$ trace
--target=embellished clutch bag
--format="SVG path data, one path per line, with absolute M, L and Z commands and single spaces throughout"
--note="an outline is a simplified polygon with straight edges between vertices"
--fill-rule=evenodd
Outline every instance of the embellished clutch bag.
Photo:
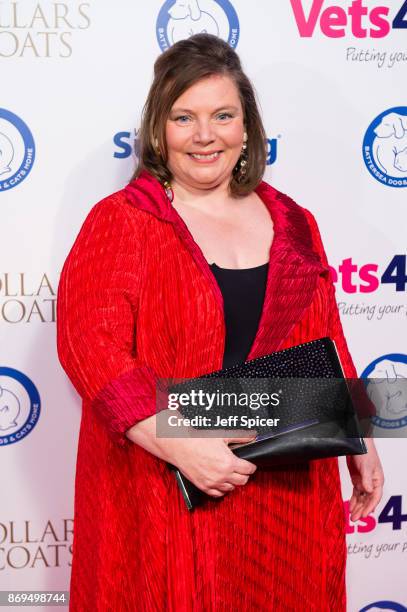
M 326 337 L 283 350 L 170 386 L 170 393 L 189 393 L 193 389 L 216 389 L 218 401 L 220 397 L 219 388 L 234 393 L 239 391 L 250 397 L 263 395 L 274 398 L 273 405 L 259 406 L 254 410 L 247 406 L 244 411 L 240 406 L 231 418 L 231 407 L 218 402 L 215 409 L 211 406 L 211 414 L 216 417 L 216 423 L 223 423 L 223 429 L 243 429 L 237 424 L 245 422 L 258 432 L 255 440 L 242 444 L 229 445 L 234 454 L 261 467 L 269 467 L 299 463 L 311 460 L 344 455 L 365 454 L 367 450 L 363 438 L 352 395 L 352 381 L 346 381 L 334 341 Z M 213 500 L 186 478 L 178 468 L 169 464 L 173 470 L 187 506 L 190 510 L 208 500 Z M 179 410 L 185 418 L 197 417 L 197 408 L 190 404 Z M 206 405 L 206 419 L 209 412 Z

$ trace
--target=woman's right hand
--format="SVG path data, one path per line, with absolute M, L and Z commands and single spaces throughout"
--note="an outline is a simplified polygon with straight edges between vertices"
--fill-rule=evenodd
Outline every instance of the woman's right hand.
M 210 496 L 219 497 L 239 486 L 246 484 L 249 478 L 257 469 L 256 465 L 235 455 L 228 446 L 229 443 L 247 443 L 256 437 L 251 437 L 187 438 L 168 439 L 165 445 L 168 456 L 168 461 L 180 469 L 183 474 L 200 489 Z
M 156 436 L 156 414 L 141 421 L 128 430 L 126 434 L 131 441 L 138 444 L 153 454 L 177 467 L 184 475 L 200 489 L 210 496 L 219 497 L 239 486 L 246 484 L 249 478 L 257 469 L 256 465 L 235 455 L 229 447 L 229 443 L 247 443 L 254 439 L 256 435 L 241 437 L 209 437 L 205 438 L 189 437 L 190 430 L 185 429 L 185 437 L 177 437 L 165 438 Z

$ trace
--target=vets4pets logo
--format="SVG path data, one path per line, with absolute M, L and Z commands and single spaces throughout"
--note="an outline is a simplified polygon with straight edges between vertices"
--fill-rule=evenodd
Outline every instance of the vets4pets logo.
M 407 303 L 404 296 L 407 290 L 407 256 L 403 254 L 391 255 L 380 264 L 371 262 L 361 262 L 350 257 L 344 258 L 338 266 L 330 266 L 331 278 L 336 285 L 338 305 L 341 317 L 349 316 L 370 321 L 385 321 L 398 319 L 397 325 L 405 326 L 407 314 Z M 360 301 L 362 296 L 365 301 Z
M 8 110 L 0 108 L 0 191 L 4 191 L 15 187 L 26 179 L 33 166 L 35 158 L 35 145 L 33 136 L 28 126 L 19 116 Z
M 391 69 L 397 66 L 404 66 L 407 62 L 407 52 L 405 46 L 391 50 L 383 48 L 380 42 L 390 36 L 403 43 L 404 31 L 407 27 L 407 0 L 345 0 L 340 2 L 333 0 L 290 0 L 291 6 L 298 32 L 301 38 L 323 37 L 329 40 L 336 39 L 351 41 L 353 46 L 346 47 L 345 56 L 346 62 L 356 66 L 375 65 L 380 69 L 384 68 Z M 378 42 L 375 47 L 361 47 L 356 44 L 363 41 L 365 43 Z
M 235 9 L 229 0 L 167 0 L 163 5 L 157 18 L 156 33 L 159 46 L 163 52 L 178 41 L 199 33 L 209 33 L 224 39 L 234 48 L 237 46 L 239 38 L 239 20 Z
M 353 535 L 369 533 L 378 529 L 383 533 L 389 534 L 389 531 L 398 532 L 402 531 L 407 520 L 407 514 L 404 512 L 406 504 L 406 498 L 399 494 L 393 494 L 388 498 L 384 498 L 380 503 L 381 510 L 360 518 L 355 522 L 351 521 L 350 504 L 348 499 L 344 504 L 344 508 L 346 523 L 346 535 Z M 365 544 L 353 542 L 349 542 L 348 549 L 348 553 L 353 554 L 363 554 L 367 559 L 372 555 L 372 549 Z M 377 545 L 375 557 L 378 558 L 381 552 L 390 552 L 389 548 L 390 544 L 386 547 Z M 403 541 L 399 546 L 393 547 L 393 551 L 399 549 L 398 552 L 407 553 L 407 542 Z
M 382 285 L 387 285 L 393 289 L 396 293 L 407 292 L 407 256 L 402 254 L 397 254 L 390 257 L 384 266 L 372 262 L 360 264 L 360 262 L 354 261 L 352 257 L 345 258 L 337 267 L 329 266 L 332 279 L 343 292 L 350 294 L 362 293 L 367 294 L 378 291 Z
M 376 560 L 398 562 L 404 565 L 407 554 L 407 543 L 405 528 L 407 520 L 406 507 L 406 497 L 400 494 L 393 494 L 382 499 L 377 509 L 366 516 L 360 518 L 355 522 L 351 520 L 350 505 L 350 500 L 344 501 L 344 508 L 346 527 L 348 559 L 357 557 L 374 563 Z M 405 608 L 372 607 L 372 610 L 380 609 L 387 610 L 405 610 Z
M 3 446 L 18 442 L 29 434 L 37 423 L 40 415 L 41 404 L 39 392 L 31 379 L 23 373 L 12 368 L 6 367 L 0 367 L 0 446 Z
M 407 186 L 407 105 L 388 109 L 374 119 L 368 128 L 363 141 L 363 158 L 369 172 L 376 180 L 387 186 L 399 188 Z
M 407 0 L 391 2 L 387 1 L 379 2 L 367 2 L 367 0 L 356 0 L 337 3 L 324 0 L 290 0 L 300 37 L 312 37 L 318 31 L 328 38 L 342 38 L 347 36 L 362 39 L 368 38 L 379 39 L 388 36 L 394 30 L 407 28 Z

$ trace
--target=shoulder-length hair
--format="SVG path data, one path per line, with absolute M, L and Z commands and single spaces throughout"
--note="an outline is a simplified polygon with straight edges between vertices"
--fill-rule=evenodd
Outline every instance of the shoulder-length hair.
M 246 173 L 242 178 L 239 174 L 239 161 L 233 170 L 230 185 L 230 193 L 234 196 L 243 196 L 253 191 L 261 181 L 266 167 L 266 135 L 257 104 L 254 89 L 249 79 L 243 71 L 238 55 L 226 42 L 214 35 L 202 33 L 177 42 L 156 59 L 154 66 L 154 78 L 143 111 L 139 135 L 140 148 L 139 163 L 132 180 L 138 177 L 142 170 L 147 170 L 161 182 L 171 182 L 172 175 L 166 164 L 168 154 L 165 136 L 166 123 L 174 102 L 190 87 L 200 80 L 215 75 L 222 75 L 230 77 L 237 87 L 243 110 L 244 124 L 248 137 L 246 153 L 247 157 Z

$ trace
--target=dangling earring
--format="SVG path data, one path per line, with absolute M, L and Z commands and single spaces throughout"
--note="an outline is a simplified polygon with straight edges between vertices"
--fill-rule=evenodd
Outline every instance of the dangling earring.
M 158 156 L 161 156 L 161 154 L 159 146 L 158 140 L 155 136 L 154 141 L 154 147 L 155 151 Z
M 244 132 L 242 149 L 240 158 L 236 167 L 237 171 L 236 179 L 239 183 L 243 181 L 247 172 L 246 166 L 248 162 L 247 147 L 247 143 L 248 137 L 246 132 Z
M 171 204 L 174 198 L 174 193 L 170 183 L 168 183 L 170 182 L 166 180 L 163 182 L 163 186 L 165 190 L 165 192 Z

